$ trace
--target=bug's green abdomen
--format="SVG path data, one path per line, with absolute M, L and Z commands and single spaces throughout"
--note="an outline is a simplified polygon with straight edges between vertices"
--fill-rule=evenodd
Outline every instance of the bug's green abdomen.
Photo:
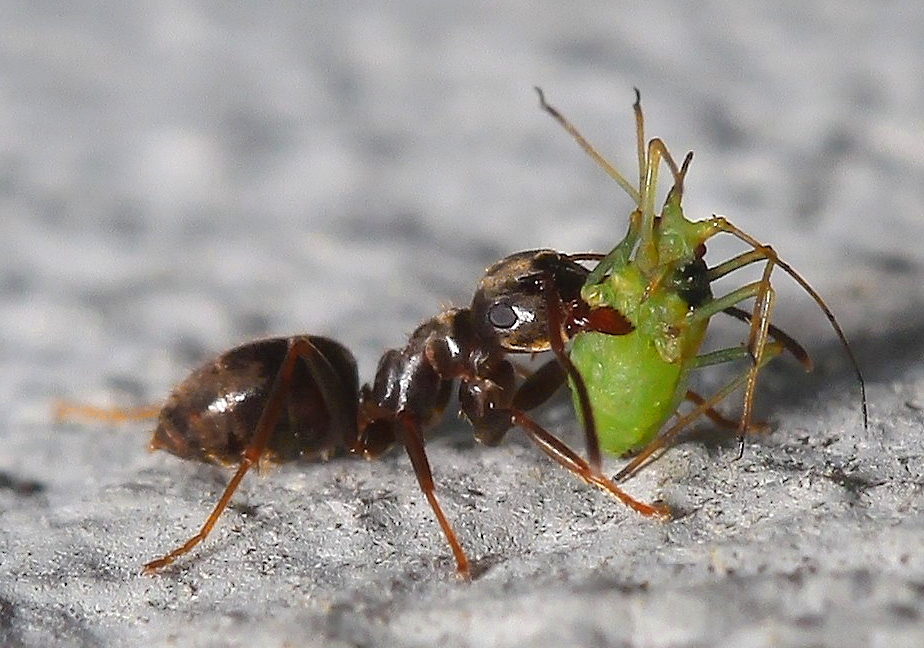
M 635 331 L 626 335 L 618 336 L 596 333 L 582 333 L 575 337 L 570 358 L 585 381 L 601 447 L 606 451 L 619 454 L 646 444 L 655 436 L 663 423 L 677 407 L 677 388 L 681 378 L 682 364 L 665 362 L 649 339 Z M 580 413 L 580 406 L 572 389 L 575 410 Z
M 639 447 L 651 441 L 674 411 L 685 393 L 688 361 L 695 358 L 705 332 L 707 320 L 691 320 L 691 307 L 677 291 L 664 290 L 649 294 L 647 281 L 633 264 L 612 273 L 602 283 L 585 286 L 582 296 L 594 308 L 615 308 L 633 324 L 634 329 L 626 335 L 613 335 L 595 332 L 580 333 L 574 338 L 570 356 L 587 389 L 601 447 L 608 452 L 619 454 Z M 576 412 L 581 410 L 572 387 Z

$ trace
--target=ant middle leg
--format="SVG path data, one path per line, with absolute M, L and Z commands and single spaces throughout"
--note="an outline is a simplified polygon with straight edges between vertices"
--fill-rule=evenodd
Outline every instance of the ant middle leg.
M 513 407 L 518 410 L 529 411 L 541 405 L 550 399 L 555 392 L 563 386 L 568 375 L 557 359 L 553 358 L 528 375 L 516 390 L 513 399 Z

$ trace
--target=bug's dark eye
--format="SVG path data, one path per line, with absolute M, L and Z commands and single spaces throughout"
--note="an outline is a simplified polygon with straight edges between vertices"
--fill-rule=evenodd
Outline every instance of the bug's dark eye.
M 514 326 L 517 322 L 517 316 L 514 310 L 509 304 L 503 303 L 496 303 L 491 306 L 488 315 L 488 319 L 491 325 L 500 329 L 508 329 Z

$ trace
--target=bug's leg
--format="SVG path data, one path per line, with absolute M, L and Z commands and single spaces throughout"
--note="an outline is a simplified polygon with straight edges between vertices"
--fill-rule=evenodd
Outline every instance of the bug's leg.
M 791 276 L 813 299 L 825 315 L 838 337 L 849 358 L 860 386 L 864 427 L 868 429 L 868 410 L 865 392 L 865 384 L 857 362 L 843 332 L 830 309 L 820 296 L 794 269 L 779 258 L 771 247 L 763 245 L 723 219 L 717 217 L 716 221 L 718 230 L 730 233 L 755 248 L 706 271 L 706 277 L 709 282 L 752 263 L 765 262 L 761 279 L 757 282 L 747 285 L 706 306 L 703 315 L 716 311 L 717 305 L 722 304 L 724 312 L 749 321 L 750 327 L 747 347 L 752 363 L 745 388 L 744 406 L 741 418 L 741 431 L 739 435 L 739 456 L 743 453 L 744 441 L 743 435 L 749 423 L 758 370 L 757 365 L 768 335 L 781 339 L 801 362 L 807 371 L 811 369 L 811 361 L 799 344 L 774 327 L 771 331 L 770 316 L 775 295 L 770 284 L 770 275 L 774 267 L 778 266 Z M 755 303 L 752 312 L 744 318 L 741 310 L 734 307 L 734 303 L 754 296 Z M 693 317 L 700 316 L 698 311 Z
M 161 405 L 154 405 L 126 408 L 103 408 L 60 400 L 54 404 L 53 414 L 56 421 L 61 421 L 77 419 L 89 419 L 114 424 L 130 421 L 146 420 L 156 417 L 161 409 Z
M 850 362 L 859 385 L 864 429 L 868 429 L 868 405 L 866 396 L 865 381 L 856 358 L 843 331 L 833 313 L 819 294 L 794 268 L 780 258 L 772 248 L 761 243 L 723 218 L 715 217 L 710 220 L 713 227 L 718 231 L 726 232 L 755 248 L 709 270 L 707 274 L 712 280 L 746 265 L 760 260 L 763 258 L 779 267 L 793 279 L 812 299 L 823 313 L 836 334 Z
M 667 517 L 670 513 L 666 507 L 656 504 L 646 504 L 633 498 L 622 490 L 611 480 L 604 475 L 600 469 L 596 469 L 555 436 L 544 429 L 523 412 L 515 409 L 510 411 L 512 422 L 523 430 L 531 441 L 549 457 L 588 484 L 593 485 L 607 492 L 623 503 L 642 515 L 651 516 Z
M 772 341 L 764 345 L 761 361 L 734 379 L 708 399 L 704 399 L 693 391 L 687 391 L 684 396 L 696 406 L 692 411 L 679 417 L 673 426 L 663 431 L 637 454 L 615 477 L 615 481 L 623 481 L 636 473 L 644 466 L 654 460 L 654 453 L 666 448 L 677 434 L 699 415 L 705 415 L 720 426 L 738 430 L 740 439 L 742 434 L 747 431 L 764 429 L 767 424 L 750 422 L 750 416 L 742 428 L 742 419 L 736 422 L 723 418 L 713 407 L 747 381 L 747 377 L 751 371 L 757 372 L 771 360 L 785 350 L 793 354 L 808 372 L 811 368 L 811 361 L 807 353 L 796 341 L 773 325 L 767 325 L 767 334 Z M 696 357 L 690 364 L 689 370 L 719 364 L 733 362 L 752 358 L 748 347 L 734 347 L 713 351 Z M 732 306 L 720 310 L 750 324 L 752 318 L 752 314 Z M 739 301 L 745 298 L 739 295 L 731 298 Z
M 663 431 L 640 451 L 630 462 L 619 471 L 613 479 L 617 482 L 623 481 L 629 478 L 660 456 L 660 452 L 668 447 L 676 435 L 697 418 L 703 415 L 746 383 L 750 371 L 750 367 L 731 380 L 709 397 L 696 405 L 689 411 L 678 417 L 670 427 Z M 744 357 L 745 349 L 726 349 L 699 357 L 710 360 L 705 364 L 714 364 L 727 361 L 731 358 L 737 359 Z M 782 352 L 784 348 L 779 342 L 773 341 L 767 343 L 757 369 L 759 370 Z M 726 360 L 715 360 L 722 355 Z M 740 421 L 734 427 L 740 430 Z
M 743 407 L 739 427 L 739 448 L 743 451 L 744 435 L 749 426 L 757 378 L 762 362 L 769 335 L 770 317 L 775 297 L 775 293 L 770 283 L 770 276 L 774 267 L 773 261 L 767 258 L 761 279 L 741 287 L 723 296 L 707 302 L 698 307 L 691 316 L 694 321 L 707 321 L 711 316 L 747 299 L 754 298 L 753 310 L 747 317 L 749 324 L 749 334 L 745 348 L 750 362 L 745 381 Z M 704 366 L 704 360 L 713 358 L 706 363 L 712 364 L 723 361 L 733 354 L 733 350 L 722 350 L 696 359 L 699 363 L 692 366 Z
M 738 428 L 739 458 L 743 455 L 745 435 L 750 426 L 757 377 L 761 367 L 768 340 L 768 330 L 773 304 L 775 300 L 775 293 L 770 284 L 770 277 L 773 267 L 773 263 L 769 261 L 764 268 L 762 278 L 759 283 L 751 318 L 749 335 L 746 347 L 751 360 L 751 364 L 747 371 L 744 393 L 743 406 Z
M 707 418 L 720 427 L 731 430 L 737 430 L 739 427 L 739 421 L 734 420 L 727 418 L 712 407 L 709 407 L 702 412 Z M 707 400 L 697 393 L 688 389 L 683 397 L 695 405 L 703 405 Z M 756 423 L 752 422 L 749 430 L 765 430 L 768 426 L 764 423 Z
M 812 361 L 808 353 L 800 343 L 783 331 L 771 323 L 768 327 L 768 335 L 773 339 L 781 343 L 786 350 L 801 364 L 806 372 L 811 371 L 813 367 Z M 751 318 L 751 314 L 744 310 L 733 306 L 721 310 L 722 312 L 750 324 Z
M 179 557 L 187 553 L 207 537 L 230 500 L 247 471 L 259 460 L 274 429 L 290 390 L 292 377 L 296 362 L 302 358 L 310 361 L 321 354 L 307 339 L 295 338 L 290 343 L 255 429 L 252 441 L 242 452 L 238 469 L 225 488 L 219 500 L 197 533 L 180 546 L 161 557 L 145 564 L 142 570 L 144 574 L 149 575 L 173 562 Z M 313 362 L 307 361 L 309 368 L 313 368 Z M 330 376 L 316 376 L 323 380 Z M 327 401 L 328 406 L 336 404 Z

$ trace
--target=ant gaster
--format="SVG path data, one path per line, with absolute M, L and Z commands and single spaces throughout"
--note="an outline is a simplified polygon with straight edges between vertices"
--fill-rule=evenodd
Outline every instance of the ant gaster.
M 634 500 L 602 473 L 599 444 L 583 382 L 565 353 L 564 340 L 581 330 L 595 330 L 617 335 L 629 332 L 632 326 L 614 309 L 589 310 L 579 294 L 589 271 L 577 261 L 599 260 L 600 254 L 568 255 L 549 250 L 534 250 L 510 255 L 488 268 L 469 307 L 449 309 L 419 325 L 403 348 L 387 350 L 380 360 L 373 382 L 359 389 L 355 359 L 345 347 L 328 338 L 306 335 L 257 341 L 234 348 L 196 370 L 175 388 L 160 413 L 150 448 L 162 449 L 186 459 L 239 466 L 200 531 L 176 549 L 144 565 L 145 574 L 167 566 L 207 537 L 248 469 L 260 460 L 275 462 L 328 457 L 341 451 L 373 459 L 397 442 L 406 449 L 418 481 L 453 552 L 459 576 L 469 577 L 469 561 L 437 500 L 432 473 L 424 446 L 425 431 L 437 422 L 457 381 L 461 413 L 471 422 L 477 440 L 490 446 L 499 443 L 510 428 L 519 427 L 540 450 L 584 481 L 603 489 L 642 515 L 666 515 L 666 509 Z M 525 413 L 544 402 L 569 378 L 580 396 L 588 459 L 583 458 Z M 507 353 L 534 353 L 552 350 L 554 358 L 521 381 Z M 129 415 L 64 405 L 58 415 L 73 413 L 124 418 Z

